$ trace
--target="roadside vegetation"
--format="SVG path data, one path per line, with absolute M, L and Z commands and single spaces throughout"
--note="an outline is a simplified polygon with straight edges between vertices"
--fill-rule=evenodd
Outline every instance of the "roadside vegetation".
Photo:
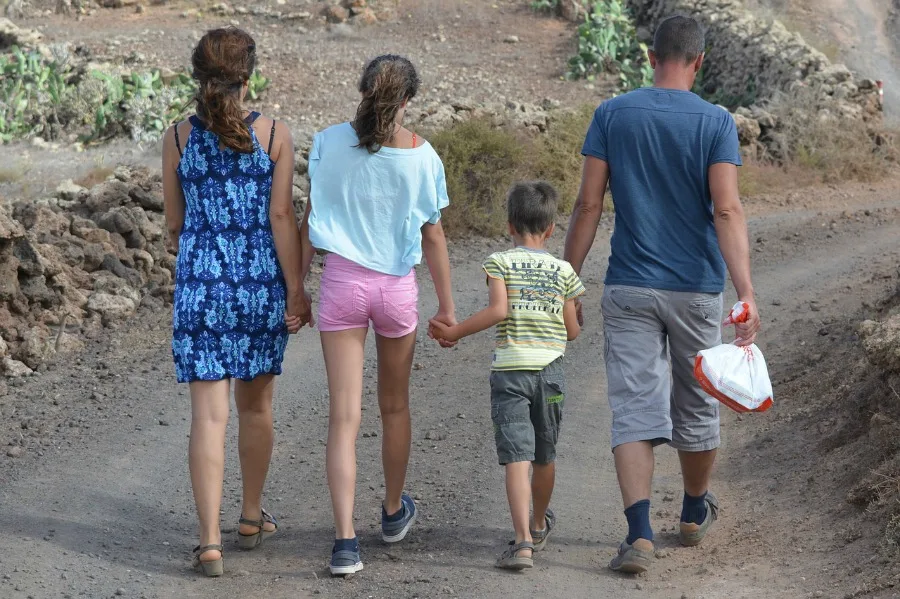
M 127 135 L 137 142 L 154 141 L 160 137 L 168 125 L 185 114 L 196 91 L 196 84 L 186 72 L 163 74 L 160 70 L 135 71 L 113 70 L 87 70 L 82 66 L 76 66 L 63 46 L 51 46 L 52 57 L 47 57 L 36 51 L 27 51 L 14 47 L 0 55 L 0 141 L 7 142 L 17 139 L 39 136 L 47 140 L 76 140 L 86 143 Z M 250 81 L 249 98 L 256 99 L 266 88 L 270 81 L 256 73 Z

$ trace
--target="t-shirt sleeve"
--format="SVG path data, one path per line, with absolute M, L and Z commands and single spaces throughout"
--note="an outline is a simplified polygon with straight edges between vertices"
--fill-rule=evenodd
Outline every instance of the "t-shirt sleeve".
M 601 104 L 596 110 L 588 129 L 581 153 L 585 156 L 591 156 L 608 162 L 607 145 L 607 139 L 605 117 L 605 104 Z
M 312 147 L 309 154 L 308 163 L 308 175 L 311 181 L 315 171 L 319 163 L 320 158 L 320 154 L 321 132 L 314 135 Z
M 568 272 L 565 299 L 568 301 L 576 298 L 586 293 L 586 290 L 582 282 L 570 265 Z
M 726 163 L 741 166 L 742 162 L 740 154 L 740 147 L 736 123 L 730 113 L 726 113 L 718 132 L 717 137 L 714 143 L 708 166 L 719 163 Z
M 448 206 L 450 202 L 448 194 L 445 170 L 441 159 L 435 155 L 434 194 L 429 197 L 429 205 L 425 207 L 425 213 L 428 217 L 427 223 L 436 224 L 441 220 L 441 211 Z
M 483 263 L 483 268 L 488 277 L 495 279 L 505 280 L 506 274 L 506 270 L 505 266 L 500 258 L 497 254 L 493 254 Z

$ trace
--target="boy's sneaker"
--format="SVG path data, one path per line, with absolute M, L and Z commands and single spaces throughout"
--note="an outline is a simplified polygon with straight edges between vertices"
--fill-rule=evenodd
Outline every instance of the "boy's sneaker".
M 636 539 L 633 545 L 623 541 L 620 546 L 617 555 L 613 558 L 609 564 L 609 568 L 614 571 L 632 574 L 640 574 L 646 572 L 649 568 L 655 556 L 653 544 L 651 541 L 644 539 Z
M 547 540 L 556 522 L 555 514 L 548 508 L 545 513 L 545 527 L 541 530 L 530 530 L 534 545 L 534 550 L 535 552 L 543 550 L 545 548 Z
M 707 492 L 706 499 L 707 509 L 707 513 L 706 517 L 702 523 L 698 525 L 693 523 L 681 522 L 679 534 L 681 544 L 690 547 L 699 545 L 707 533 L 718 516 L 719 506 L 717 499 L 711 492 Z
M 338 549 L 338 542 L 335 543 L 329 566 L 330 571 L 333 576 L 348 575 L 357 573 L 363 569 L 358 542 L 350 549 L 346 548 Z
M 388 515 L 382 505 L 382 524 L 383 540 L 387 543 L 396 543 L 403 540 L 412 526 L 415 522 L 417 514 L 417 509 L 415 503 L 412 498 L 405 494 L 401 495 L 401 509 L 402 515 L 396 519 L 388 519 Z

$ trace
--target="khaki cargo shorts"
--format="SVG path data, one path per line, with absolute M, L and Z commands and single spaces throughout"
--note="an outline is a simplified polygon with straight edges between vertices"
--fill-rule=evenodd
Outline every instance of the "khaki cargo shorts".
M 608 396 L 612 414 L 612 447 L 631 442 L 650 441 L 655 445 L 669 442 L 675 449 L 694 452 L 715 449 L 720 443 L 718 402 L 702 391 L 693 377 L 694 360 L 698 352 L 721 343 L 721 325 L 723 314 L 723 294 L 677 292 L 625 286 L 606 286 L 602 300 L 605 343 L 605 360 L 608 382 Z

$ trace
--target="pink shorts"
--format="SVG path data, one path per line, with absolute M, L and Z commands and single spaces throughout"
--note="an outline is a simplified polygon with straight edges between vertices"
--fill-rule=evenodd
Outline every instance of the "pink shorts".
M 318 329 L 323 332 L 332 332 L 358 328 L 368 328 L 370 320 L 376 333 L 381 336 L 391 338 L 403 337 L 415 331 L 418 325 L 418 313 L 417 309 L 418 289 L 414 270 L 402 277 L 380 273 L 359 265 L 336 254 L 327 254 L 321 282 L 319 298 Z

